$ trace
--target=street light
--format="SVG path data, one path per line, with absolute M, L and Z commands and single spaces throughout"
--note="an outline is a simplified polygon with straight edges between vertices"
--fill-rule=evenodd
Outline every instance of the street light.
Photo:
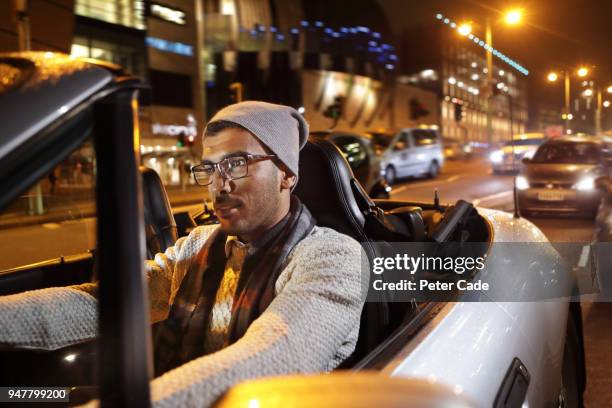
M 489 145 L 492 141 L 493 135 L 492 101 L 491 100 L 493 92 L 492 88 L 493 82 L 493 40 L 492 35 L 491 20 L 488 15 L 485 20 L 486 22 L 485 40 L 487 47 L 486 59 L 487 65 L 487 94 L 485 100 L 487 133 L 487 137 Z M 513 26 L 518 24 L 522 21 L 523 9 L 514 9 L 504 13 L 506 24 Z M 512 134 L 512 123 L 510 131 Z
M 608 86 L 607 88 L 607 92 L 612 94 L 612 86 Z
M 610 103 L 611 105 L 610 101 L 607 100 L 603 102 L 603 107 L 606 108 L 610 107 Z
M 582 67 L 578 69 L 577 73 L 579 77 L 585 77 L 587 76 L 589 72 L 588 68 L 584 67 Z
M 511 25 L 515 25 L 520 23 L 522 19 L 523 15 L 523 10 L 521 9 L 514 9 L 508 11 L 505 16 L 505 20 L 507 24 Z
M 568 70 L 563 70 L 562 72 L 564 76 L 564 113 L 562 117 L 565 121 L 566 131 L 568 131 L 570 125 L 569 120 L 570 120 L 569 116 L 571 115 L 570 110 L 570 75 Z M 558 74 L 555 72 L 550 72 L 547 77 L 549 82 L 556 82 L 558 78 Z
M 463 36 L 468 36 L 472 31 L 472 27 L 470 23 L 462 23 L 462 24 L 458 26 L 457 31 Z

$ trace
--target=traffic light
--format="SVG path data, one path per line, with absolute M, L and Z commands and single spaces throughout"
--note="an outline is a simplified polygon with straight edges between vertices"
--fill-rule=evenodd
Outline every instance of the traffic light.
M 177 135 L 177 141 L 176 146 L 179 147 L 184 147 L 186 144 L 186 139 L 187 139 L 184 133 L 183 134 L 182 132 Z
M 341 96 L 336 96 L 333 103 L 327 106 L 327 107 L 323 113 L 324 116 L 333 119 L 337 121 L 341 116 L 342 114 L 342 109 L 343 97 Z
M 411 120 L 416 120 L 429 114 L 429 112 L 419 100 L 413 97 L 410 101 L 410 116 Z
M 186 135 L 186 134 L 182 132 L 177 135 L 177 141 L 176 146 L 179 147 L 190 147 L 194 145 L 195 143 L 195 136 L 193 135 Z
M 459 122 L 462 121 L 463 117 L 463 106 L 460 104 L 454 104 L 454 115 L 455 121 Z

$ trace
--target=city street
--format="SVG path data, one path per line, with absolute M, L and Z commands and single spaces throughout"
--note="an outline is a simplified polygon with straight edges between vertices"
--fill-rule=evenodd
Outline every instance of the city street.
M 394 186 L 391 198 L 421 202 L 433 202 L 434 190 L 438 190 L 441 203 L 451 204 L 460 199 L 465 199 L 479 206 L 508 211 L 513 211 L 512 189 L 513 175 L 492 175 L 487 159 L 481 156 L 465 160 L 447 161 L 438 177 L 434 179 L 420 179 L 402 180 Z M 33 262 L 45 260 L 57 253 L 75 253 L 95 247 L 95 218 L 69 219 L 67 212 L 54 221 L 15 228 L 5 228 L 0 236 L 0 246 L 13 256 L 2 258 L 0 269 L 16 266 L 26 258 Z M 612 347 L 612 327 L 603 323 L 611 311 L 610 303 L 583 302 L 584 338 L 586 351 L 588 383 L 585 398 L 588 407 L 607 407 L 612 399 L 612 359 L 608 352 Z M 537 218 L 531 219 L 547 236 L 552 243 L 588 243 L 593 239 L 594 224 L 593 220 L 566 218 Z M 206 189 L 193 187 L 185 192 L 178 190 L 171 190 L 169 195 L 175 211 L 199 211 Z M 32 235 L 40 238 L 35 242 L 31 241 Z M 569 259 L 570 263 L 575 264 L 578 259 Z

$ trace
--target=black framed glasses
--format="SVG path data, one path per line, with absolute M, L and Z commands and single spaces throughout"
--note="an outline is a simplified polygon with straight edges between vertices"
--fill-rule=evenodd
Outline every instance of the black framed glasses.
M 248 164 L 278 157 L 273 154 L 267 155 L 241 154 L 226 158 L 216 163 L 207 162 L 191 167 L 191 171 L 197 184 L 203 186 L 207 186 L 212 183 L 215 170 L 216 168 L 224 179 L 234 180 L 246 177 L 248 174 Z

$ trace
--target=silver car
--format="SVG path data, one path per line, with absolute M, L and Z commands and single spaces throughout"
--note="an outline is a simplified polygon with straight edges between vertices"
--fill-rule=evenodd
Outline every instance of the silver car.
M 405 128 L 393 133 L 371 133 L 376 150 L 382 156 L 382 160 L 385 170 L 385 178 L 390 185 L 396 182 L 398 178 L 426 176 L 436 177 L 444 163 L 444 155 L 441 137 L 437 131 L 429 129 L 413 128 Z
M 523 158 L 523 169 L 516 179 L 519 206 L 523 215 L 542 212 L 560 214 L 575 214 L 594 218 L 597 214 L 600 203 L 607 194 L 610 166 L 609 155 L 603 143 L 596 138 L 586 137 L 564 137 L 551 140 L 539 147 L 532 159 Z

